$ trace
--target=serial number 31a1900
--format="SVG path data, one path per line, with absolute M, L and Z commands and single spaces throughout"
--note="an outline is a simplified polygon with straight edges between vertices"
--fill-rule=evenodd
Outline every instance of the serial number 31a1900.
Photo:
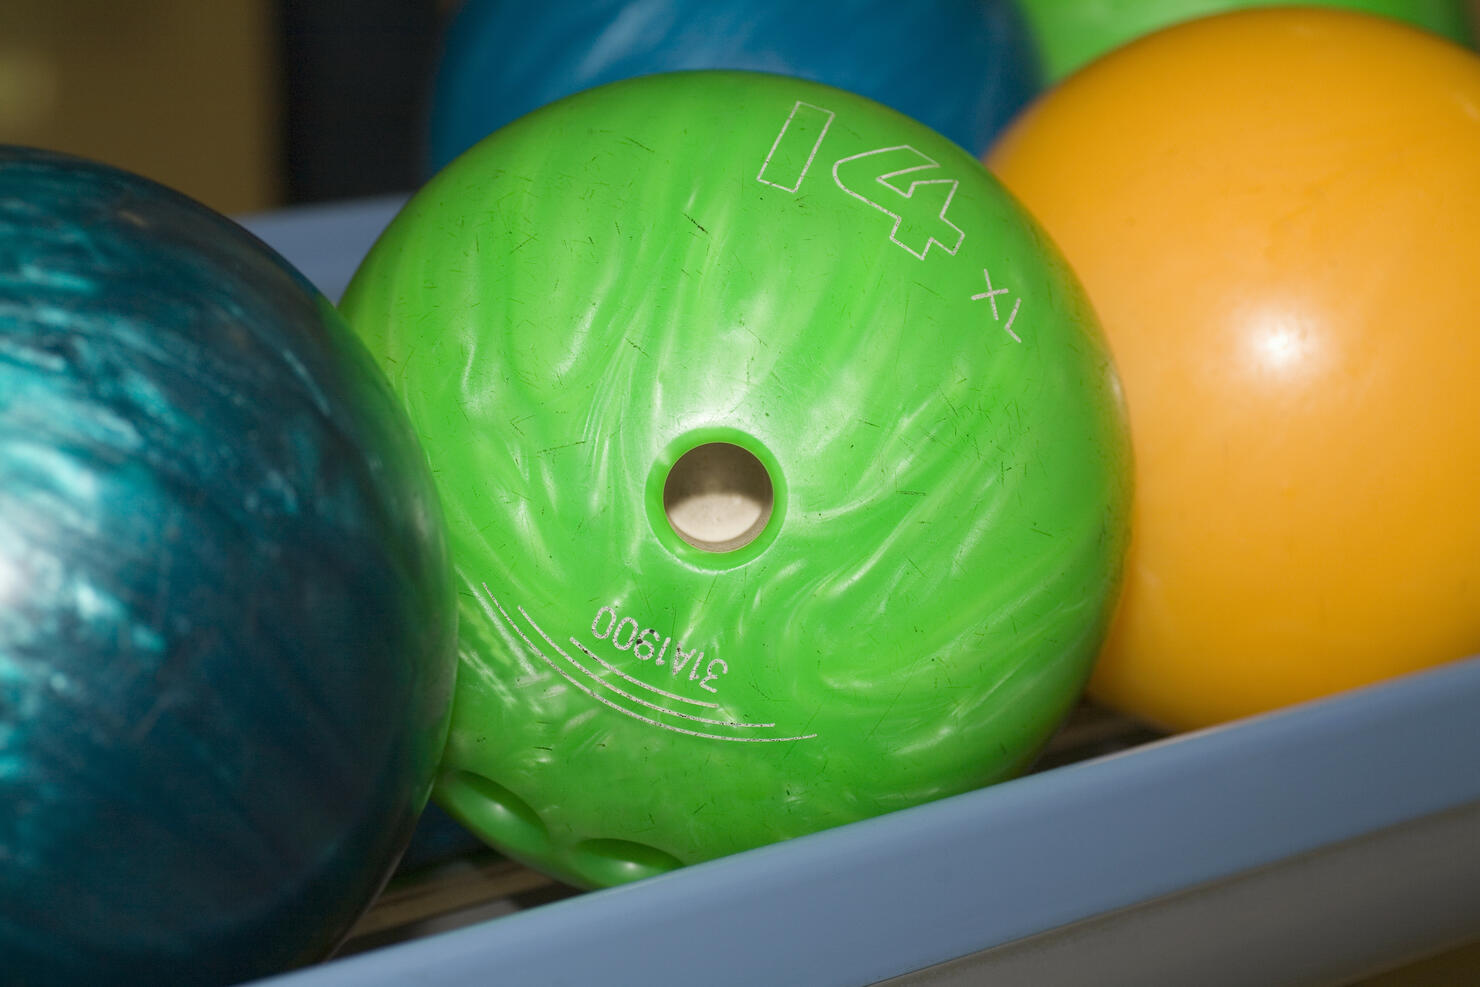
M 614 606 L 603 606 L 597 613 L 591 625 L 591 632 L 597 640 L 609 642 L 617 651 L 629 651 L 642 661 L 652 661 L 656 666 L 666 667 L 673 678 L 682 680 L 687 672 L 687 680 L 696 682 L 700 688 L 712 693 L 718 692 L 713 684 L 729 670 L 723 658 L 713 657 L 705 661 L 704 651 L 697 649 L 689 650 L 670 636 L 660 636 L 656 629 L 642 626 L 634 617 L 621 615 Z

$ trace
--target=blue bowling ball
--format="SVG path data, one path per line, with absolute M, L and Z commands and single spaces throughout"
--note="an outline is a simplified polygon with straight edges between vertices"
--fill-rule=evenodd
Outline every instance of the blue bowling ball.
M 1000 129 L 1040 89 L 1042 75 L 1034 43 L 1023 18 L 1010 0 L 839 0 L 548 0 L 538 4 L 507 0 L 467 0 L 447 28 L 429 115 L 429 165 L 434 173 L 473 144 L 515 118 L 579 90 L 633 76 L 677 70 L 713 68 L 744 69 L 798 76 L 860 93 L 925 123 L 979 156 Z
M 439 511 L 420 447 L 377 370 L 326 300 L 259 240 L 195 202 L 131 174 L 46 152 L 0 147 L 0 984 L 233 983 L 321 958 L 336 945 L 385 880 L 424 805 L 445 734 L 454 666 L 455 614 Z

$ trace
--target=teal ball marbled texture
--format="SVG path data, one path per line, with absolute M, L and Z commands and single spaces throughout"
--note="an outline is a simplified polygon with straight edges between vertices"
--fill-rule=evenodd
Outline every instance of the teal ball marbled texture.
M 864 95 L 917 119 L 979 156 L 1012 118 L 1043 88 L 1043 74 L 1028 22 L 1012 0 L 833 0 L 819 3 L 794 0 L 546 0 L 536 4 L 488 0 L 465 0 L 445 30 L 428 116 L 427 175 L 440 170 L 475 143 L 523 115 L 581 90 L 643 75 L 699 69 L 749 70 L 810 79 Z
M 425 801 L 444 736 L 453 669 L 454 608 L 437 504 L 419 446 L 374 366 L 325 300 L 279 257 L 232 222 L 177 194 L 125 172 L 29 149 L 0 148 L 0 984 L 237 982 L 319 958 L 334 946 L 383 883 Z

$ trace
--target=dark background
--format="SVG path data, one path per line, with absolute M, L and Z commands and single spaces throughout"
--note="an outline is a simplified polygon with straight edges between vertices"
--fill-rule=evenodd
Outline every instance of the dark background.
M 428 100 L 444 6 L 433 0 L 278 0 L 276 9 L 284 75 L 283 126 L 284 201 L 290 204 L 411 189 L 418 183 Z
M 0 0 L 0 143 L 23 144 L 71 152 L 139 172 L 189 194 L 226 213 L 241 214 L 285 205 L 412 190 L 418 184 L 426 111 L 442 26 L 456 6 L 453 0 Z

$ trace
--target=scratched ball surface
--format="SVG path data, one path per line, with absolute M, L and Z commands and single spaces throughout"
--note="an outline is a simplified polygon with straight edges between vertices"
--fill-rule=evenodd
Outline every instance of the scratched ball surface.
M 1389 21 L 1331 9 L 1244 11 L 1182 25 L 1108 56 L 1072 78 L 1025 115 L 994 151 L 989 163 L 1051 231 L 1090 290 L 1123 377 L 1136 451 L 1136 518 L 1122 606 L 1091 689 L 1100 699 L 1172 729 L 1204 726 L 1370 683 L 1480 651 L 1480 468 L 1480 340 L 1467 329 L 1480 302 L 1474 271 L 1480 243 L 1480 59 L 1454 45 Z
M 429 158 L 433 172 L 479 140 L 523 114 L 583 89 L 640 75 L 679 70 L 738 69 L 794 75 L 860 93 L 921 120 L 979 154 L 1002 127 L 1041 87 L 1038 53 L 1023 18 L 1011 0 L 832 0 L 822 3 L 798 3 L 793 0 L 551 0 L 538 4 L 468 0 L 447 28 L 429 111 Z
M 434 489 L 415 438 L 377 368 L 328 303 L 280 259 L 230 221 L 175 193 L 119 170 L 36 151 L 0 148 L 0 874 L 0 983 L 233 983 L 319 958 L 335 944 L 382 884 L 427 796 L 445 732 L 454 664 L 455 609 Z
M 635 79 L 577 95 L 521 120 L 453 163 L 407 205 L 355 275 L 342 307 L 387 370 L 427 448 L 444 502 L 461 601 L 460 669 L 451 736 L 435 798 L 497 845 L 578 885 L 607 885 L 978 787 L 1022 770 L 1077 697 L 1112 608 L 1126 535 L 1129 453 L 1114 373 L 1078 284 L 1033 223 L 973 158 L 936 133 L 871 101 L 820 85 L 771 75 L 712 72 Z

